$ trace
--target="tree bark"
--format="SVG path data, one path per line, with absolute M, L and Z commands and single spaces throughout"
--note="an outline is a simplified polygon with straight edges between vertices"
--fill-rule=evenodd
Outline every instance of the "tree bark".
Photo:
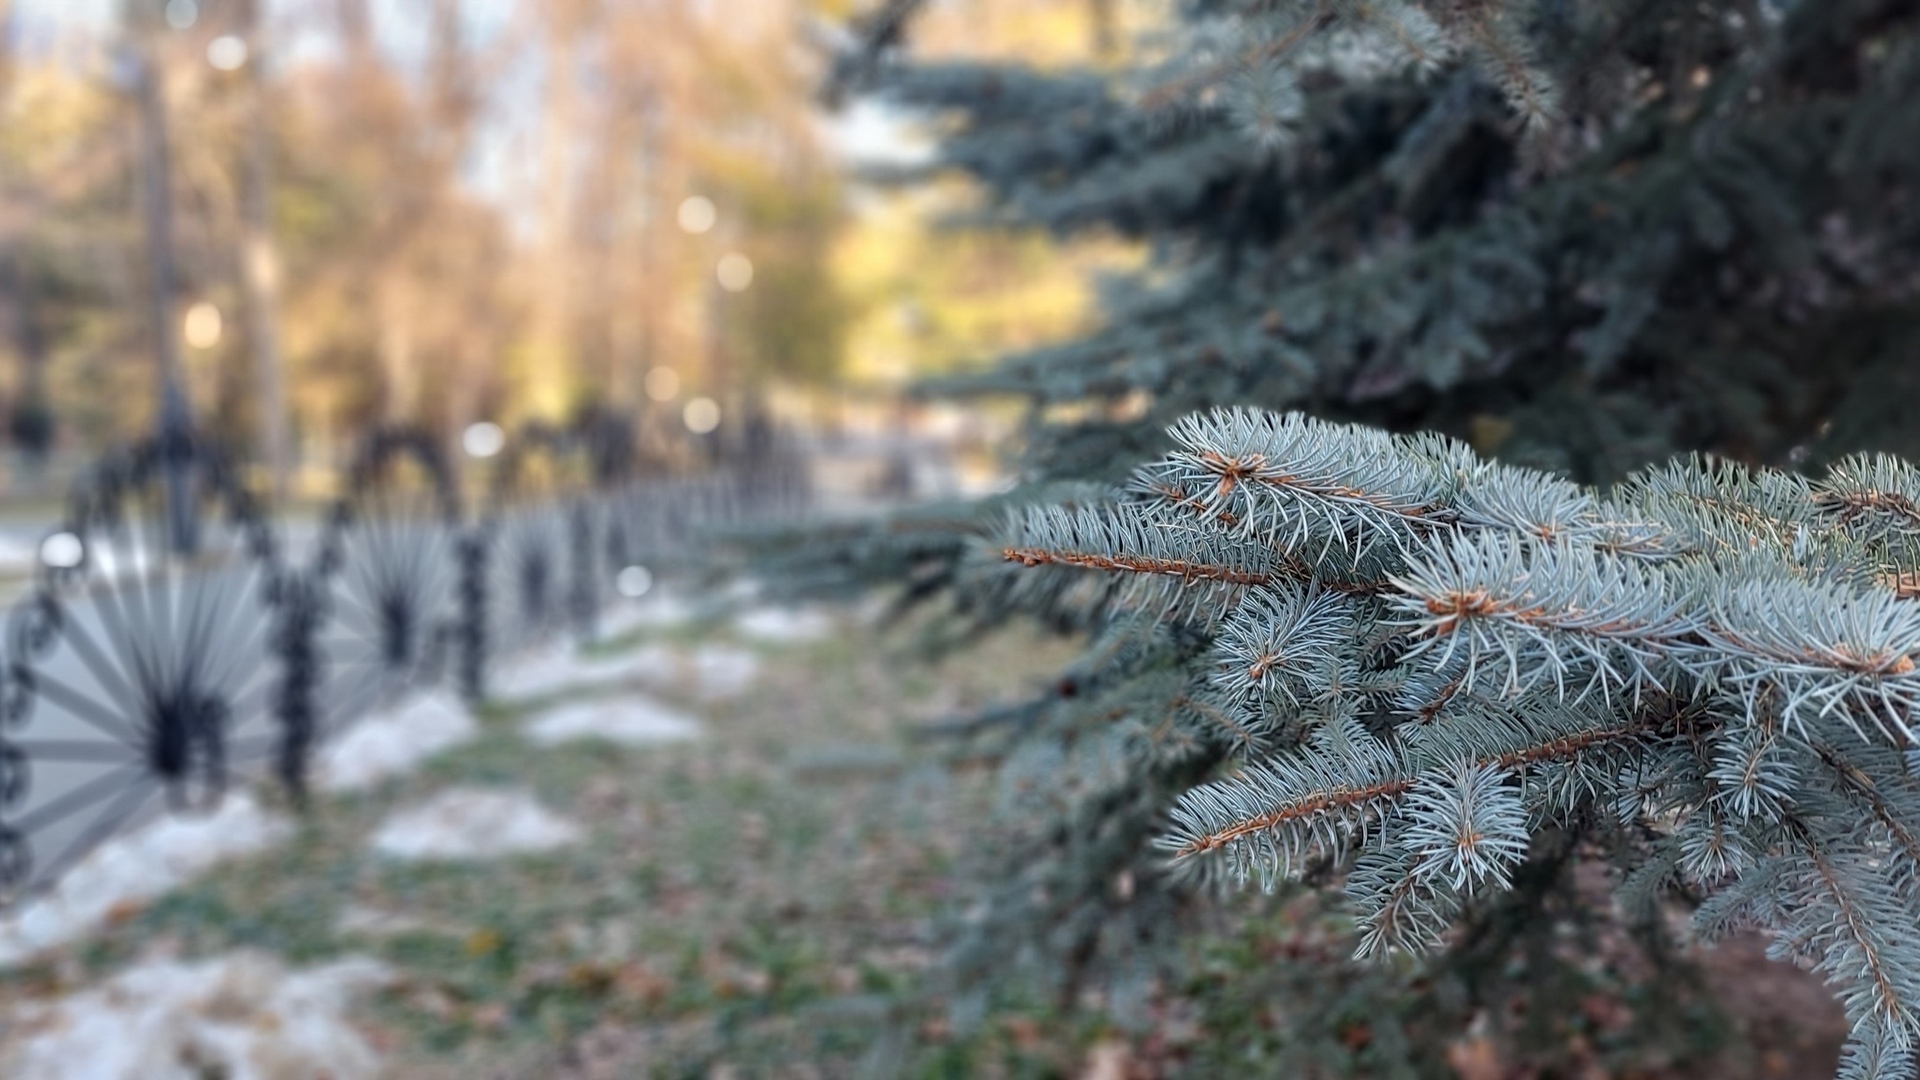
M 181 386 L 181 360 L 176 325 L 177 288 L 173 246 L 173 213 L 171 183 L 171 159 L 164 85 L 155 36 L 159 5 L 155 0 L 128 0 L 128 19 L 135 58 L 135 93 L 139 114 L 139 172 L 149 290 L 149 323 L 154 342 L 164 419 Z
M 542 94 L 538 184 L 541 277 L 534 284 L 533 363 L 526 373 L 528 404 L 535 414 L 558 420 L 570 403 L 566 397 L 577 373 L 576 328 L 575 167 L 579 116 L 577 59 L 580 29 L 574 5 L 559 5 L 545 11 L 544 60 L 547 67 Z
M 266 103 L 264 42 L 259 19 L 260 0 L 242 0 L 238 6 L 240 36 L 248 48 L 244 73 L 247 117 L 246 145 L 242 173 L 241 259 L 244 295 L 249 320 L 248 335 L 256 371 L 261 448 L 270 476 L 272 499 L 276 505 L 284 504 L 290 493 L 292 462 L 284 373 L 278 322 L 280 303 L 280 262 L 271 227 L 271 165 Z
M 183 386 L 177 323 L 177 293 L 173 246 L 173 215 L 167 109 L 158 38 L 160 5 L 156 0 L 128 0 L 126 13 L 135 63 L 135 92 L 139 115 L 139 163 L 149 285 L 149 317 L 156 355 L 159 396 L 158 425 L 166 460 L 164 480 L 167 526 L 171 545 L 177 553 L 190 554 L 197 546 L 190 478 L 187 474 L 185 447 L 191 431 L 190 409 Z
M 1119 44 L 1117 21 L 1116 0 L 1088 0 L 1088 10 L 1091 33 L 1091 46 L 1096 59 L 1104 61 L 1113 59 L 1118 50 Z

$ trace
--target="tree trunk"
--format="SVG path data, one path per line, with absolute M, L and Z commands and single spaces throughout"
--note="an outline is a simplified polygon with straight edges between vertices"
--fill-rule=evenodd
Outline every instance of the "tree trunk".
M 545 73 L 542 94 L 536 204 L 539 208 L 539 280 L 534 283 L 531 364 L 525 375 L 526 406 L 535 414 L 558 420 L 566 410 L 578 373 L 577 322 L 576 173 L 575 165 L 580 129 L 579 73 L 575 70 L 583 30 L 581 4 L 561 3 L 543 8 Z
M 271 167 L 266 103 L 264 42 L 259 23 L 259 0 L 241 0 L 239 11 L 241 36 L 248 48 L 244 75 L 247 118 L 246 146 L 242 174 L 241 253 L 243 288 L 249 321 L 248 336 L 256 370 L 261 447 L 271 480 L 271 493 L 275 505 L 283 505 L 289 494 L 292 465 L 283 364 L 278 324 L 280 300 L 280 263 L 271 228 Z
M 189 553 L 197 547 L 189 477 L 186 472 L 184 448 L 191 429 L 189 405 L 183 389 L 177 323 L 168 122 L 158 37 L 160 6 L 158 0 L 127 0 L 127 20 L 135 62 L 135 92 L 139 113 L 139 164 L 149 284 L 149 317 L 156 355 L 159 395 L 158 427 L 166 452 L 166 515 L 170 542 L 177 553 Z
M 1116 5 L 1116 0 L 1088 0 L 1088 10 L 1091 33 L 1091 43 L 1095 58 L 1104 61 L 1113 59 L 1119 48 Z

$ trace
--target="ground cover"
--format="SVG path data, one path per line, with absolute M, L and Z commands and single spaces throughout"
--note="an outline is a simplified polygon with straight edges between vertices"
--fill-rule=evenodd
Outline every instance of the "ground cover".
M 294 824 L 280 843 L 230 860 L 158 899 L 125 902 L 97 933 L 0 973 L 0 1054 L 81 1022 L 48 1012 L 50 1002 L 96 1009 L 115 978 L 272 987 L 261 998 L 300 1000 L 301 972 L 353 971 L 344 1017 L 380 1064 L 365 1074 L 348 1039 L 335 1080 L 371 1075 L 418 1078 L 1053 1076 L 1109 1080 L 1285 1067 L 1292 1055 L 1264 991 L 1307 969 L 1288 958 L 1345 947 L 1340 920 L 1297 900 L 1242 896 L 1223 907 L 1215 933 L 1194 940 L 1192 982 L 1164 989 L 1147 1030 L 1119 1031 L 1092 1000 L 1065 1017 L 1043 1002 L 998 1011 L 974 1031 L 954 1031 L 939 1001 L 916 1000 L 937 949 L 937 924 L 965 897 L 975 860 L 994 843 L 991 773 L 947 767 L 941 745 L 908 738 L 913 727 L 1027 693 L 1061 668 L 1073 645 L 1024 629 L 1005 630 L 936 665 L 913 655 L 911 634 L 844 612 L 645 623 L 565 664 L 549 659 L 519 683 L 536 695 L 479 709 L 476 733 L 411 767 L 317 798 L 304 814 L 262 798 Z M 1698 1058 L 1619 1070 L 1633 1055 L 1619 1004 L 1597 994 L 1564 1028 L 1579 1075 L 1825 1076 L 1841 1027 L 1823 990 L 1741 947 L 1713 962 L 1729 1015 L 1705 1009 L 1672 1020 L 1698 1026 Z M 1560 1074 L 1518 1071 L 1497 1046 L 1464 1040 L 1448 1053 L 1448 1069 L 1467 1080 Z M 431 815 L 478 792 L 492 827 L 434 841 Z M 199 1031 L 185 1014 L 237 1008 L 212 990 L 152 1023 Z M 271 1009 L 234 1021 L 249 1030 L 279 1022 Z M 1364 1039 L 1359 1023 L 1324 1033 L 1330 1041 Z M 294 1060 L 262 1078 L 306 1076 Z M 487 852 L 489 832 L 517 852 Z M 601 716 L 609 737 L 581 737 Z M 381 846 L 398 829 L 413 840 Z

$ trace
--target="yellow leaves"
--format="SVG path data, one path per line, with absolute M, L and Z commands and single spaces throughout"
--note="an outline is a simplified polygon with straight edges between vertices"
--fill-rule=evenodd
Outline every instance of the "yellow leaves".
M 841 236 L 832 257 L 832 269 L 856 313 L 847 344 L 847 376 L 856 384 L 892 386 L 921 376 L 987 363 L 1002 355 L 1062 341 L 1086 330 L 1098 316 L 1089 279 L 1096 273 L 1138 268 L 1143 254 L 1138 246 L 1111 239 L 1084 239 L 1069 243 L 1032 231 L 941 228 L 940 218 L 970 209 L 977 202 L 970 188 L 957 183 L 926 184 L 911 192 L 867 193 L 863 207 Z
M 499 931 L 491 928 L 482 928 L 467 935 L 462 944 L 463 952 L 470 957 L 479 958 L 489 956 L 499 951 L 503 943 L 503 938 Z
M 961 57 L 1013 60 L 1046 70 L 1082 66 L 1104 59 L 1100 54 L 1109 43 L 1126 43 L 1138 25 L 1154 16 L 1153 5 L 1140 5 L 1111 0 L 1105 6 L 1114 24 L 1103 35 L 1098 4 L 1083 0 L 975 0 L 966 4 L 929 4 L 912 28 L 916 53 L 934 59 Z

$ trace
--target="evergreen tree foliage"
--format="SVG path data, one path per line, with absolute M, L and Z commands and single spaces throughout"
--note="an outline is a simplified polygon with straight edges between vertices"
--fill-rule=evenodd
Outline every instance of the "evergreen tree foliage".
M 1553 950 L 1602 899 L 1582 894 L 1574 868 L 1599 861 L 1613 869 L 1624 918 L 1662 964 L 1665 911 L 1688 906 L 1705 941 L 1751 926 L 1773 932 L 1776 953 L 1831 978 L 1854 1026 L 1841 1076 L 1910 1077 L 1918 1039 L 1913 744 L 1920 644 L 1920 473 L 1880 449 L 1912 455 L 1914 284 L 1920 10 L 1888 0 L 1415 3 L 1392 0 L 1191 0 L 1122 66 L 1047 73 L 975 62 L 907 63 L 910 0 L 894 0 L 841 60 L 834 92 L 862 91 L 939 118 L 945 133 L 936 167 L 970 173 L 988 196 L 974 223 L 1118 232 L 1152 245 L 1146 272 L 1110 283 L 1099 330 L 933 387 L 942 393 L 1018 395 L 1032 404 L 1023 489 L 983 506 L 914 511 L 777 552 L 775 579 L 806 591 L 903 582 L 906 601 L 942 597 L 969 629 L 1027 616 L 1090 635 L 1088 653 L 1045 694 L 959 726 L 1003 776 L 1010 841 L 959 928 L 949 970 L 964 1007 L 1015 966 L 1071 999 L 1096 984 L 1123 1020 L 1221 886 L 1302 879 L 1343 892 L 1360 962 L 1320 956 L 1327 980 L 1279 987 L 1300 1071 L 1428 1075 L 1433 1046 L 1514 991 L 1566 975 Z M 1328 1037 L 1327 983 L 1379 995 L 1363 1050 Z M 1376 958 L 1434 950 L 1417 978 Z
M 1464 909 L 1510 887 L 1539 830 L 1578 828 L 1615 852 L 1627 907 L 1646 908 L 1668 890 L 1686 890 L 1703 940 L 1755 925 L 1773 933 L 1775 955 L 1808 963 L 1835 984 L 1854 1027 L 1842 1077 L 1909 1076 L 1920 1031 L 1920 953 L 1914 950 L 1920 799 L 1912 726 L 1920 721 L 1920 615 L 1911 567 L 1920 532 L 1920 470 L 1889 456 L 1845 458 L 1819 481 L 1697 458 L 1647 470 L 1602 493 L 1526 468 L 1483 462 L 1461 443 L 1252 410 L 1199 414 L 1174 427 L 1176 449 L 1101 503 L 1029 509 L 1009 524 L 1001 558 L 1039 572 L 1020 586 L 1052 591 L 1095 570 L 1121 614 L 1112 633 L 1154 637 L 1171 625 L 1204 642 L 1165 674 L 1180 692 L 1153 750 L 1205 775 L 1179 795 L 1159 845 L 1177 874 L 1264 884 L 1330 864 L 1340 869 L 1362 956 L 1441 945 Z
M 1152 451 L 1173 419 L 1213 404 L 1256 403 L 1398 428 L 1444 430 L 1503 457 L 1601 482 L 1670 453 L 1703 450 L 1776 466 L 1805 455 L 1826 461 L 1864 447 L 1920 451 L 1886 404 L 1890 388 L 1911 389 L 1914 205 L 1920 66 L 1915 11 L 1891 0 L 1413 3 L 1406 0 L 1188 0 L 1171 26 L 1121 71 L 1054 73 L 974 62 L 898 63 L 899 7 L 882 11 L 876 49 L 849 55 L 842 71 L 882 99 L 939 117 L 947 132 L 934 166 L 976 177 L 989 197 L 981 219 L 1073 233 L 1108 229 L 1152 244 L 1150 271 L 1111 285 L 1104 326 L 1084 338 L 1019 356 L 945 389 L 1023 395 L 1042 421 L 1071 412 L 1078 421 L 1035 424 L 1032 468 L 1046 476 L 1112 475 Z

